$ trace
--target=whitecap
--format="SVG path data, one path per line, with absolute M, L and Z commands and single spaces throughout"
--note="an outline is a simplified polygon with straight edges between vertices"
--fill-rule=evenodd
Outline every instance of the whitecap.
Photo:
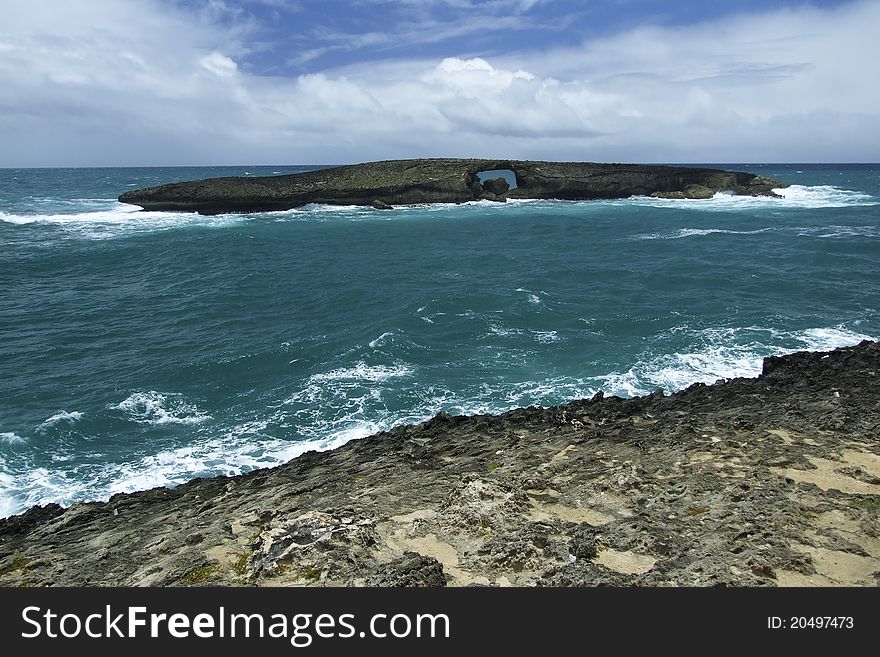
M 68 412 L 63 410 L 53 415 L 41 423 L 37 428 L 40 431 L 44 431 L 60 423 L 72 424 L 82 419 L 84 413 L 77 411 Z
M 212 418 L 194 405 L 186 402 L 179 393 L 162 393 L 154 391 L 146 392 L 135 392 L 118 404 L 110 405 L 108 409 L 123 411 L 129 420 L 140 424 L 155 425 L 177 424 L 186 425 L 199 424 Z
M 368 344 L 371 349 L 376 349 L 381 346 L 383 346 L 394 337 L 395 333 L 393 332 L 384 332 L 378 337 L 370 341 Z
M 663 240 L 705 236 L 717 234 L 732 235 L 751 235 L 758 234 L 774 230 L 773 226 L 759 229 L 744 231 L 710 228 L 706 229 L 692 228 L 685 228 L 666 233 L 656 233 L 635 235 L 632 239 L 639 240 L 655 240 L 659 239 Z
M 538 305 L 542 303 L 542 300 L 540 296 L 532 291 L 521 287 L 516 288 L 515 292 L 523 293 L 527 295 L 527 301 L 531 304 Z M 545 292 L 541 291 L 540 294 L 546 296 Z
M 546 331 L 534 330 L 530 332 L 535 341 L 541 343 L 553 343 L 563 341 L 562 337 L 558 335 L 557 331 Z
M 312 382 L 326 382 L 352 380 L 376 383 L 392 378 L 407 376 L 413 373 L 411 369 L 403 365 L 388 366 L 384 365 L 368 366 L 365 362 L 361 361 L 352 367 L 335 369 L 330 371 L 312 375 L 308 380 Z
M 880 237 L 880 227 L 876 226 L 856 226 L 829 225 L 821 226 L 803 227 L 799 228 L 798 236 L 805 237 L 811 237 L 821 239 L 847 238 L 851 237 L 864 238 L 876 238 Z
M 2 432 L 0 435 L 0 442 L 10 445 L 17 445 L 24 444 L 28 441 L 15 433 L 11 432 Z
M 524 332 L 522 329 L 503 326 L 491 322 L 488 328 L 490 333 L 501 337 L 518 336 L 522 335 Z

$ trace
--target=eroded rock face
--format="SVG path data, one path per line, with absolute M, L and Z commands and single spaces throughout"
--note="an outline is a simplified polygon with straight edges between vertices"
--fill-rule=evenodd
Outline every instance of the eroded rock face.
M 506 193 L 510 188 L 510 186 L 506 179 L 502 177 L 485 180 L 482 184 L 483 190 L 497 196 Z
M 773 189 L 787 184 L 749 173 L 693 168 L 638 165 L 506 160 L 448 159 L 422 159 L 418 160 L 393 160 L 337 167 L 289 175 L 262 177 L 231 177 L 176 183 L 126 192 L 118 198 L 122 202 L 138 205 L 148 210 L 194 211 L 207 214 L 285 210 L 313 203 L 345 205 L 372 205 L 378 200 L 386 206 L 426 203 L 458 203 L 481 199 L 532 198 L 578 200 L 620 198 L 636 195 L 664 195 L 669 198 L 704 198 L 719 191 L 744 195 L 774 195 Z M 503 177 L 480 184 L 477 171 L 513 170 L 518 188 L 509 190 Z
M 599 395 L 557 407 L 519 409 L 496 416 L 459 417 L 442 414 L 423 424 L 401 427 L 322 453 L 310 452 L 282 466 L 235 477 L 196 480 L 178 487 L 114 496 L 109 502 L 43 507 L 0 521 L 0 585 L 229 585 L 394 586 L 793 585 L 876 586 L 880 566 L 880 344 L 866 341 L 856 347 L 767 358 L 760 377 L 694 385 L 674 395 L 655 394 L 630 400 Z

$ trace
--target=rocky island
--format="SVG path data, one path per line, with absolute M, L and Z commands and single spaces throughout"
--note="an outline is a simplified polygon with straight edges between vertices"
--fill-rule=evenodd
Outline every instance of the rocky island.
M 693 385 L 680 392 L 627 399 L 597 395 L 556 407 L 518 409 L 496 416 L 453 417 L 443 413 L 420 425 L 403 426 L 321 453 L 311 452 L 278 467 L 238 476 L 201 479 L 176 487 L 116 495 L 107 502 L 78 503 L 66 509 L 50 504 L 0 521 L 0 584 L 8 586 L 108 585 L 525 586 L 639 585 L 644 586 L 766 586 L 785 585 L 876 586 L 880 573 L 880 343 L 866 341 L 854 347 L 766 358 L 760 377 Z
M 706 199 L 719 192 L 741 195 L 775 196 L 774 190 L 788 185 L 756 174 L 699 168 L 647 165 L 446 158 L 438 159 L 393 160 L 335 167 L 287 175 L 256 177 L 229 177 L 176 183 L 125 192 L 118 198 L 121 202 L 137 205 L 147 210 L 192 211 L 207 214 L 276 211 L 287 210 L 313 203 L 344 205 L 371 205 L 379 209 L 419 203 L 459 203 L 476 200 L 505 201 L 509 198 L 579 200 L 623 198 L 640 194 L 666 198 Z M 517 184 L 513 187 L 503 177 L 480 181 L 479 172 L 510 170 Z

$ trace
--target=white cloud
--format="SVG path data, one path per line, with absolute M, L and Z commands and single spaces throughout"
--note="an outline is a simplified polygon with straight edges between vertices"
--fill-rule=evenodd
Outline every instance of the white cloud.
M 337 162 L 430 155 L 472 155 L 625 161 L 742 161 L 875 160 L 880 152 L 880 46 L 873 33 L 880 20 L 880 2 L 860 2 L 832 10 L 801 8 L 677 28 L 640 28 L 575 48 L 481 58 L 452 56 L 434 61 L 387 61 L 292 78 L 253 76 L 237 64 L 247 52 L 247 28 L 222 27 L 210 15 L 229 12 L 226 3 L 215 2 L 196 16 L 155 0 L 135 3 L 105 0 L 82 3 L 46 0 L 37 11 L 18 4 L 6 9 L 0 32 L 0 132 L 3 143 L 0 166 L 118 164 Z
M 219 52 L 213 52 L 208 55 L 201 57 L 199 61 L 202 67 L 219 77 L 230 77 L 235 75 L 238 71 L 238 67 L 235 61 Z

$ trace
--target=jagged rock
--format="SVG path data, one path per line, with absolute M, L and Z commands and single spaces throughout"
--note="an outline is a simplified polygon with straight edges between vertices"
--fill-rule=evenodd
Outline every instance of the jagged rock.
M 433 159 L 393 160 L 344 166 L 288 175 L 261 177 L 230 177 L 175 183 L 125 192 L 118 198 L 121 202 L 134 204 L 150 210 L 194 211 L 205 214 L 286 210 L 312 203 L 344 205 L 372 205 L 377 199 L 391 206 L 421 203 L 460 203 L 479 199 L 493 193 L 496 201 L 505 198 L 529 198 L 579 200 L 620 198 L 636 195 L 662 194 L 671 197 L 703 198 L 718 191 L 744 195 L 775 195 L 773 189 L 787 184 L 749 173 L 696 168 L 623 164 L 437 158 Z M 497 169 L 514 171 L 517 189 L 501 191 L 501 178 L 490 181 L 492 189 L 481 186 L 477 172 Z
M 367 586 L 396 587 L 442 587 L 447 585 L 447 579 L 444 573 L 442 564 L 435 558 L 422 555 L 415 552 L 407 551 L 403 555 L 380 567 L 376 574 L 367 579 Z
M 394 207 L 382 200 L 378 199 L 374 199 L 370 204 L 374 209 L 385 210 L 389 210 L 394 209 Z
M 486 180 L 482 184 L 483 190 L 497 196 L 506 193 L 510 188 L 510 186 L 506 179 L 502 177 L 498 177 Z
M 653 192 L 650 196 L 655 198 L 674 199 L 700 199 L 702 200 L 711 198 L 715 195 L 716 190 L 704 185 L 696 184 L 686 186 L 685 190 L 666 192 L 661 191 Z

